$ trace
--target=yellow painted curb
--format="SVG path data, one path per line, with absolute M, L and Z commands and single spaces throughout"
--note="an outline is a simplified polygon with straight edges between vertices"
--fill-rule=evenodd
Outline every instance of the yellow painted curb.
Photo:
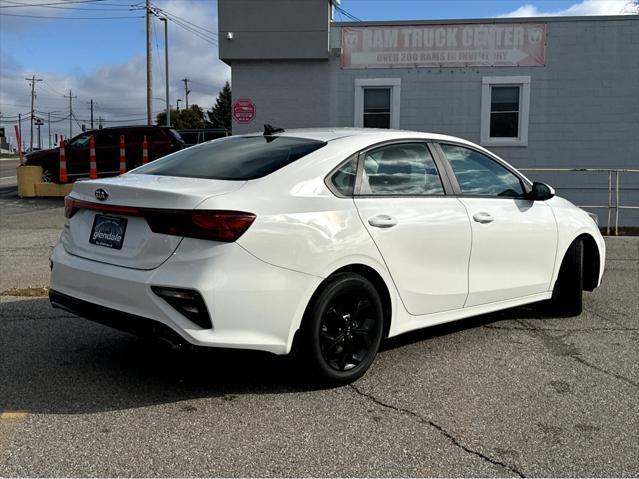
M 35 184 L 41 182 L 42 174 L 42 167 L 38 166 L 25 166 L 21 165 L 16 168 L 17 173 L 18 195 L 21 197 L 36 197 Z
M 0 414 L 0 420 L 16 420 L 23 419 L 27 416 L 27 412 L 23 411 L 13 411 L 11 412 L 4 412 Z
M 35 183 L 35 196 L 42 197 L 63 197 L 69 194 L 73 188 L 73 184 L 41 183 Z

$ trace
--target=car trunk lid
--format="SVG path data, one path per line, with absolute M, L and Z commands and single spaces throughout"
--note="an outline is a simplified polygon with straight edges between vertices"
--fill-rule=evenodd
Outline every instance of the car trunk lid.
M 182 240 L 181 236 L 153 232 L 143 211 L 154 210 L 156 217 L 164 210 L 169 214 L 174 211 L 194 209 L 207 198 L 227 194 L 240 189 L 246 182 L 131 174 L 100 180 L 76 182 L 70 197 L 77 209 L 65 225 L 61 239 L 64 249 L 71 254 L 96 261 L 130 268 L 146 270 L 158 267 L 171 256 Z

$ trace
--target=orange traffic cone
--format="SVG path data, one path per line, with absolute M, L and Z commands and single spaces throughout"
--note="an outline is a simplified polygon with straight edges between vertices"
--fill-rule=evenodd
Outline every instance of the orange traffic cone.
M 59 178 L 59 183 L 66 183 L 68 180 L 65 150 L 63 137 L 61 135 L 60 142 L 60 155 Z
M 143 148 L 142 153 L 143 159 L 142 163 L 144 164 L 148 163 L 148 144 L 146 134 L 143 138 Z
M 124 135 L 120 135 L 120 174 L 122 174 L 126 173 L 126 167 L 125 148 L 125 144 Z
M 94 137 L 92 134 L 90 137 L 90 171 L 89 173 L 90 179 L 97 179 L 98 177 L 97 172 L 97 168 Z

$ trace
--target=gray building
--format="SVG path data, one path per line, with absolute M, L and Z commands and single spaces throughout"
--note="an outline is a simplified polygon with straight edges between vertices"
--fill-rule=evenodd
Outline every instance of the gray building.
M 616 173 L 535 171 L 529 169 L 601 168 L 606 169 L 639 169 L 639 16 L 573 17 L 387 22 L 333 22 L 330 0 L 218 0 L 220 58 L 231 66 L 234 107 L 233 134 L 260 130 L 264 122 L 287 128 L 327 126 L 387 127 L 449 134 L 465 138 L 487 147 L 532 177 L 553 184 L 561 194 L 579 205 L 609 205 L 609 180 L 612 184 L 611 204 L 616 205 Z M 639 205 L 639 173 L 623 172 L 619 173 L 619 205 Z M 619 208 L 619 225 L 639 226 L 639 210 Z M 605 227 L 609 212 L 614 225 L 617 209 L 593 208 Z

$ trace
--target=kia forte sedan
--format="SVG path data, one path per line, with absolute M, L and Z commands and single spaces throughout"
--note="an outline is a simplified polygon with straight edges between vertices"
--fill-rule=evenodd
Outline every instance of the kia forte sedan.
M 600 285 L 605 259 L 605 244 L 594 221 L 586 212 L 556 195 L 550 186 L 530 181 L 502 159 L 478 145 L 450 136 L 404 131 L 337 129 L 283 131 L 266 127 L 265 133 L 230 137 L 187 148 L 116 178 L 77 182 L 65 202 L 67 222 L 52 255 L 51 303 L 78 315 L 125 330 L 200 346 L 254 349 L 280 354 L 299 353 L 313 373 L 332 382 L 349 382 L 359 377 L 371 366 L 382 340 L 408 331 L 548 299 L 560 315 L 578 315 L 582 310 L 582 293 Z

